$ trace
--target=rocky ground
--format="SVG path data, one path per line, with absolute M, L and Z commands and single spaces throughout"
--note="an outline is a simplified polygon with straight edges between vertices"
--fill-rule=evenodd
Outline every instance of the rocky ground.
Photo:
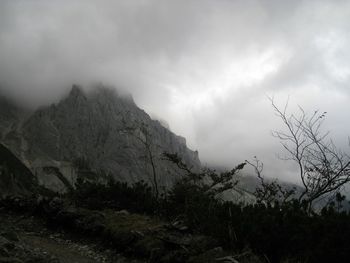
M 38 218 L 31 216 L 21 216 L 17 213 L 5 212 L 3 209 L 0 213 L 0 262 L 20 262 L 33 263 L 37 262 L 64 263 L 73 263 L 116 262 L 120 263 L 127 262 L 143 262 L 135 259 L 128 259 L 119 254 L 115 251 L 104 247 L 102 243 L 89 238 L 79 237 L 78 235 L 70 234 L 65 231 L 60 230 L 54 231 L 46 227 L 46 223 Z
M 226 251 L 213 238 L 192 233 L 179 219 L 172 222 L 165 222 L 158 219 L 143 215 L 130 213 L 124 210 L 120 211 L 107 210 L 95 211 L 79 208 L 71 204 L 67 204 L 58 198 L 43 200 L 34 204 L 30 201 L 18 199 L 2 200 L 0 204 L 0 262 L 24 262 L 28 263 L 41 262 L 83 263 L 102 262 L 132 262 L 136 263 L 147 262 L 172 263 L 238 262 L 242 263 L 246 262 L 257 263 L 262 262 L 249 251 L 238 253 Z

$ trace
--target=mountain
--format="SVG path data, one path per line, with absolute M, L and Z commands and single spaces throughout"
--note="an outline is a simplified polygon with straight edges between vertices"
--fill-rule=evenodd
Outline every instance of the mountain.
M 97 87 L 89 92 L 84 92 L 81 87 L 74 84 L 69 94 L 58 103 L 39 108 L 33 112 L 25 111 L 4 99 L 1 104 L 0 121 L 0 142 L 6 146 L 37 176 L 39 183 L 55 191 L 63 192 L 73 186 L 78 177 L 88 180 L 105 180 L 107 175 L 112 175 L 115 179 L 132 183 L 140 180 L 144 180 L 152 184 L 156 182 L 161 187 L 169 187 L 181 171 L 174 165 L 162 159 L 162 153 L 165 151 L 179 154 L 187 165 L 196 169 L 200 168 L 198 153 L 187 148 L 185 139 L 173 133 L 158 121 L 152 120 L 148 114 L 136 106 L 131 96 L 121 95 L 116 90 L 102 86 Z
M 37 190 L 38 186 L 38 182 L 37 179 L 25 165 L 14 155 L 4 145 L 0 144 L 0 198 L 9 195 L 29 195 Z

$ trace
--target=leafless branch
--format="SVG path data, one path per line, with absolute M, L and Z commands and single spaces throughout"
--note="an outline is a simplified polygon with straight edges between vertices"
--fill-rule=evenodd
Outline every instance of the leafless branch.
M 280 140 L 282 146 L 286 151 L 288 155 L 286 159 L 290 159 L 295 161 L 299 168 L 299 175 L 305 190 L 300 194 L 299 201 L 305 200 L 311 208 L 313 201 L 323 196 L 338 190 L 345 184 L 350 181 L 350 158 L 336 147 L 331 139 L 329 139 L 329 132 L 323 132 L 322 128 L 327 112 L 320 113 L 318 110 L 313 112 L 310 116 L 299 105 L 299 115 L 288 115 L 287 110 L 289 101 L 281 111 L 274 102 L 273 98 L 269 98 L 276 115 L 281 119 L 287 131 L 272 131 L 273 136 Z

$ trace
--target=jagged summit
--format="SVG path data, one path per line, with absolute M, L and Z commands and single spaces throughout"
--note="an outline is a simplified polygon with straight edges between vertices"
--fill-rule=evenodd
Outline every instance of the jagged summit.
M 84 93 L 81 87 L 82 86 L 76 85 L 78 84 L 73 84 L 70 92 L 69 95 L 70 96 L 76 97 L 77 96 L 83 95 Z
M 89 169 L 95 172 L 102 170 L 113 175 L 116 179 L 132 182 L 143 180 L 149 181 L 152 176 L 153 170 L 150 164 L 150 158 L 154 159 L 155 166 L 160 185 L 167 186 L 173 181 L 174 175 L 179 174 L 177 168 L 162 159 L 161 154 L 165 151 L 180 154 L 191 167 L 200 167 L 198 153 L 187 148 L 185 139 L 173 133 L 164 127 L 157 121 L 152 120 L 148 114 L 136 106 L 131 96 L 126 96 L 113 89 L 99 85 L 95 89 L 88 91 L 77 85 L 73 85 L 69 94 L 58 103 L 40 108 L 25 119 L 11 119 L 11 126 L 7 120 L 6 126 L 16 128 L 8 128 L 4 133 L 1 140 L 12 151 L 38 176 L 39 182 L 61 191 L 67 186 L 67 182 L 73 185 L 80 172 L 76 164 L 82 161 L 89 164 Z M 66 178 L 65 183 L 60 179 Z
M 76 98 L 81 98 L 86 99 L 86 95 L 85 92 L 82 87 L 76 84 L 73 84 L 71 89 L 67 97 L 65 98 L 78 99 Z
M 84 100 L 98 100 L 102 103 L 114 103 L 117 101 L 124 101 L 136 105 L 132 96 L 130 93 L 122 92 L 112 87 L 102 85 L 104 84 L 99 84 L 95 86 L 91 89 L 87 91 L 85 91 L 83 87 L 79 85 L 75 84 L 73 84 L 71 89 L 68 95 L 64 98 L 62 100 L 70 99 L 75 100 L 79 99 Z

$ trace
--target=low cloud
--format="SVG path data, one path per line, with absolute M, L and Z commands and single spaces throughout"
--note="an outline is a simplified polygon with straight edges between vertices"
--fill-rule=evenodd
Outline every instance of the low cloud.
M 311 111 L 317 109 L 329 112 L 329 120 L 325 123 L 342 145 L 350 129 L 346 121 L 349 110 L 349 90 L 347 86 L 350 76 L 350 34 L 348 30 L 350 19 L 350 3 L 346 1 L 270 1 L 186 0 L 82 1 L 5 0 L 0 2 L 0 92 L 30 106 L 36 106 L 56 101 L 67 92 L 72 83 L 80 83 L 87 86 L 95 82 L 102 82 L 130 92 L 141 107 L 152 114 L 166 120 L 174 131 L 187 137 L 189 146 L 198 150 L 204 163 L 232 166 L 255 155 L 259 156 L 266 164 L 268 174 L 289 176 L 288 167 L 276 160 L 275 154 L 281 150 L 276 140 L 271 137 L 270 129 L 280 129 L 280 124 L 274 115 L 267 96 L 273 96 L 282 105 L 290 95 L 291 111 L 299 104 Z

